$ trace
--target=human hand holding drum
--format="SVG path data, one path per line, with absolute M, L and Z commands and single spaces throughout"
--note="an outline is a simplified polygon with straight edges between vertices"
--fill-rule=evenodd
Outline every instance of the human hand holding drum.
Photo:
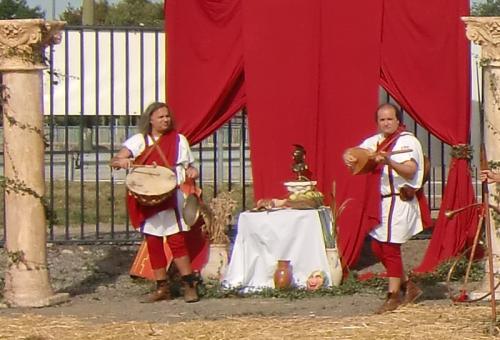
M 486 181 L 489 183 L 491 183 L 500 182 L 500 173 L 496 173 L 488 169 L 484 170 L 481 170 L 480 176 L 480 180 L 483 182 Z
M 199 175 L 198 171 L 195 167 L 189 166 L 188 166 L 185 171 L 186 173 L 186 177 L 192 179 L 197 179 Z
M 343 155 L 344 162 L 353 174 L 357 174 L 364 173 L 368 172 L 375 167 L 376 163 L 380 162 L 381 156 L 378 156 L 375 151 L 358 147 L 354 147 L 346 150 Z
M 353 175 L 362 174 L 367 173 L 371 171 L 375 168 L 377 164 L 381 163 L 388 164 L 390 160 L 390 156 L 394 154 L 410 152 L 413 150 L 411 149 L 405 149 L 393 151 L 375 151 L 359 147 L 348 148 L 344 153 L 343 158 L 346 165 L 351 171 Z
M 351 153 L 350 152 L 351 149 L 347 149 L 344 153 L 343 155 L 343 159 L 346 166 L 351 169 L 357 161 L 357 158 Z
M 117 157 L 113 157 L 110 164 L 111 167 L 116 170 L 123 169 L 128 169 L 131 165 L 132 162 L 130 158 Z
M 382 151 L 380 152 L 374 152 L 372 157 L 376 163 L 381 163 L 388 164 L 390 159 L 390 153 Z
M 110 164 L 111 167 L 116 170 L 123 169 L 129 169 L 132 163 L 132 158 L 131 160 L 132 155 L 130 151 L 126 148 L 124 147 L 119 150 L 119 152 L 111 159 Z

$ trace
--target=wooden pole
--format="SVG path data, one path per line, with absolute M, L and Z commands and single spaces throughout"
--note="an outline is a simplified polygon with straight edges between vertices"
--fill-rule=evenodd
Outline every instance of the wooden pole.
M 89 26 L 91 26 L 95 24 L 95 4 L 94 0 L 83 0 L 82 9 L 82 25 Z
M 482 200 L 484 212 L 484 217 L 485 229 L 488 253 L 488 261 L 489 283 L 491 298 L 491 333 L 493 334 L 494 330 L 496 326 L 496 300 L 494 276 L 493 259 L 492 248 L 493 250 L 492 237 L 491 233 L 492 233 L 490 220 L 489 205 L 489 195 L 488 182 L 483 180 L 482 185 Z M 486 155 L 485 144 L 482 142 L 480 152 L 480 166 L 481 170 L 488 170 L 488 164 Z

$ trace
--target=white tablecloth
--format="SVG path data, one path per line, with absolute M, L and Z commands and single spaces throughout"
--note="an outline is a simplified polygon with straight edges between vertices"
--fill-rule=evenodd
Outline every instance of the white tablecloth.
M 328 210 L 323 209 L 299 210 L 292 209 L 258 212 L 244 212 L 239 215 L 237 234 L 230 262 L 223 283 L 227 288 L 242 287 L 249 289 L 257 289 L 267 287 L 274 288 L 273 276 L 278 260 L 291 260 L 294 286 L 305 286 L 308 277 L 314 270 L 323 270 L 328 278 L 327 283 L 331 282 L 330 273 L 325 248 L 322 227 L 331 228 Z

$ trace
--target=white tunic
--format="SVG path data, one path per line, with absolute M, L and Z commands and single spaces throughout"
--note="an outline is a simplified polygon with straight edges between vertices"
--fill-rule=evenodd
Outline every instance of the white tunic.
M 158 212 L 160 213 L 152 216 L 146 220 L 141 228 L 142 233 L 158 236 L 165 236 L 174 234 L 180 231 L 177 221 L 175 213 L 173 209 L 169 209 Z M 194 163 L 195 159 L 190 149 L 189 144 L 185 136 L 179 134 L 179 140 L 177 161 L 175 171 L 176 169 L 177 184 L 182 184 L 185 180 L 185 170 L 189 165 Z M 140 155 L 144 150 L 146 146 L 143 134 L 135 134 L 124 142 L 123 146 L 129 150 L 134 158 Z M 178 212 L 181 222 L 183 231 L 189 230 L 189 226 L 182 220 L 182 209 L 184 201 L 183 193 L 179 190 L 176 190 Z M 150 135 L 148 138 L 148 145 L 152 145 L 153 141 Z
M 381 224 L 375 227 L 370 233 L 372 237 L 382 242 L 400 243 L 404 243 L 414 235 L 423 230 L 420 208 L 416 197 L 410 201 L 402 201 L 398 195 L 382 198 L 382 216 Z M 417 189 L 421 187 L 423 182 L 424 162 L 422 148 L 420 142 L 410 132 L 403 132 L 396 142 L 392 150 L 410 149 L 410 152 L 391 155 L 391 159 L 396 162 L 402 163 L 412 159 L 417 163 L 417 172 L 413 179 L 408 181 L 399 175 L 396 171 L 392 170 L 394 189 L 397 194 L 401 186 L 408 185 Z M 381 195 L 386 195 L 391 193 L 388 168 L 386 164 L 381 175 Z M 382 142 L 384 138 L 382 134 L 378 134 L 365 140 L 360 146 L 367 149 L 376 150 L 378 144 Z

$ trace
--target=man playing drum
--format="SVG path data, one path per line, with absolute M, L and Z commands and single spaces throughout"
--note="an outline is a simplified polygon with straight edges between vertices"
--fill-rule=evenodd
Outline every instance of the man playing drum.
M 193 273 L 186 243 L 186 233 L 190 227 L 183 221 L 181 212 L 183 196 L 182 192 L 175 188 L 189 178 L 195 179 L 199 176 L 196 168 L 192 166 L 194 159 L 187 140 L 184 136 L 176 132 L 173 118 L 167 104 L 155 102 L 149 105 L 141 116 L 139 124 L 139 133 L 134 135 L 125 141 L 122 148 L 111 160 L 111 166 L 116 169 L 129 169 L 132 165 L 132 158 L 135 164 L 154 165 L 164 166 L 170 169 L 175 173 L 176 181 L 173 192 L 166 199 L 155 205 L 144 205 L 128 192 L 127 197 L 127 205 L 132 225 L 144 234 L 146 241 L 150 260 L 157 286 L 156 290 L 150 294 L 144 302 L 154 302 L 170 298 L 166 267 L 168 263 L 163 246 L 163 237 L 167 236 L 167 242 L 173 254 L 173 261 L 181 274 L 184 287 L 184 298 L 186 302 L 195 302 L 199 300 L 196 288 L 197 278 Z
M 416 300 L 423 292 L 409 280 L 403 269 L 401 254 L 401 245 L 423 229 L 419 203 L 415 197 L 415 191 L 422 186 L 424 173 L 424 158 L 421 145 L 414 135 L 406 131 L 402 122 L 402 113 L 396 106 L 387 103 L 380 106 L 376 112 L 376 120 L 379 133 L 363 141 L 360 147 L 367 150 L 370 157 L 374 159 L 375 168 L 368 174 L 368 191 L 374 194 L 367 198 L 367 204 L 378 205 L 380 213 L 379 222 L 370 232 L 372 251 L 380 260 L 386 269 L 389 279 L 387 299 L 376 313 L 381 313 L 396 309 L 402 304 L 410 303 Z M 349 168 L 353 169 L 358 160 L 348 149 L 343 156 L 344 162 Z M 392 151 L 403 151 L 409 151 L 390 155 Z

